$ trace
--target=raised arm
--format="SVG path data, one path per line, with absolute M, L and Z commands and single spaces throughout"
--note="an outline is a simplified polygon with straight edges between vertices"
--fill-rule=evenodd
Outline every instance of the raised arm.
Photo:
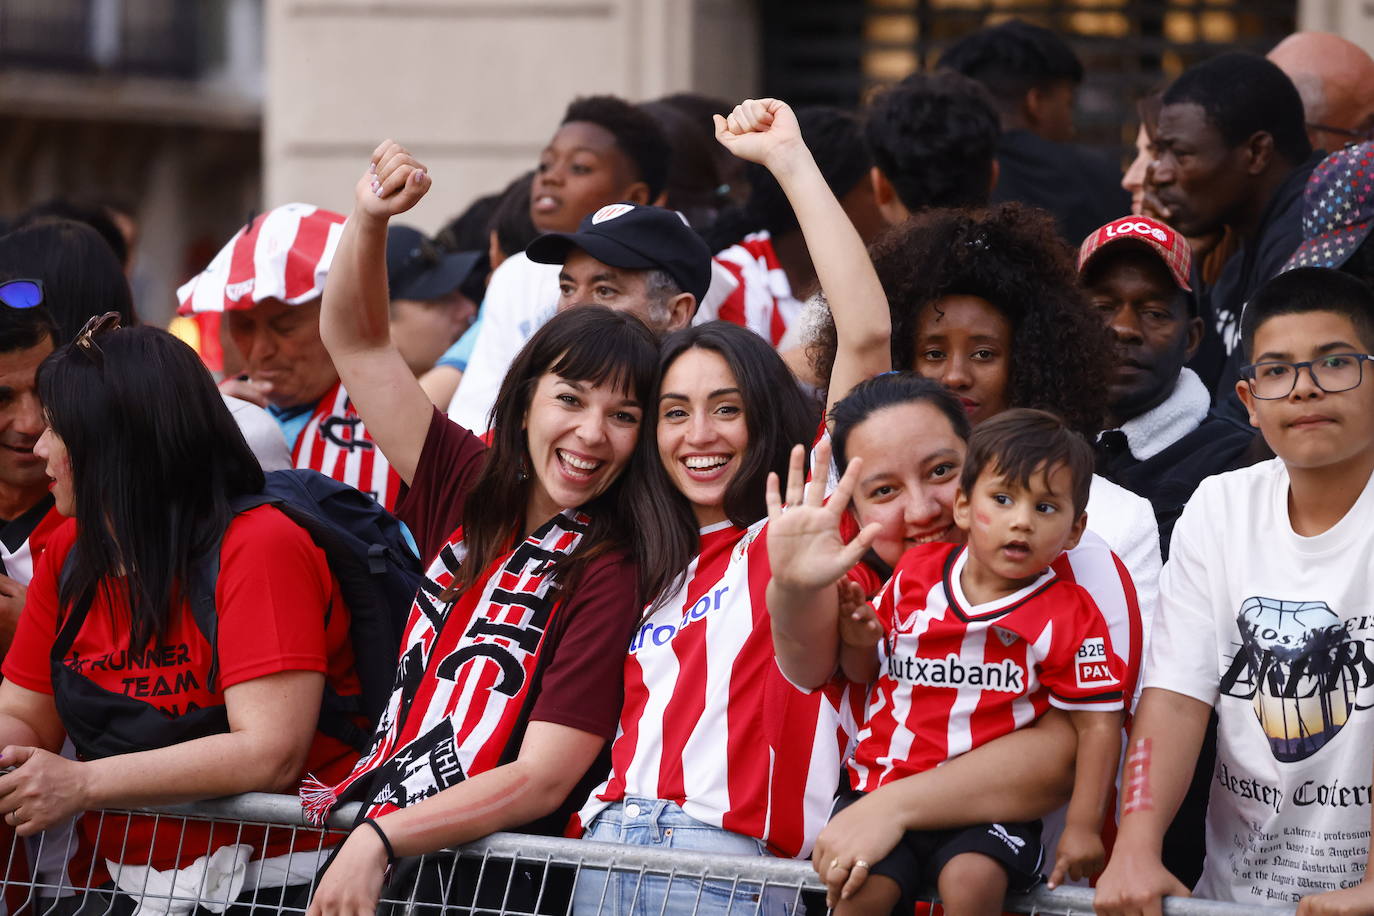
M 791 455 L 786 493 L 787 505 L 783 503 L 776 474 L 769 474 L 767 497 L 768 512 L 767 541 L 771 573 L 766 595 L 777 662 L 784 675 L 793 683 L 807 690 L 821 686 L 834 675 L 840 647 L 837 582 L 857 563 L 869 547 L 881 526 L 871 524 L 846 545 L 840 536 L 840 521 L 861 469 L 862 459 L 852 460 L 829 502 L 825 502 L 822 485 L 805 486 L 803 446 L 797 445 Z M 829 468 L 830 450 L 828 438 L 816 446 L 816 467 Z
M 830 378 L 819 381 L 828 386 L 827 411 L 860 381 L 891 369 L 891 321 L 886 297 L 864 243 L 825 180 L 803 140 L 796 118 L 788 104 L 776 99 L 750 99 L 737 106 L 728 118 L 715 116 L 716 138 L 736 156 L 765 166 L 778 181 L 798 219 L 816 274 L 833 316 L 838 344 Z
M 320 316 L 320 333 L 344 386 L 374 442 L 407 485 L 412 481 L 431 420 L 433 405 L 390 340 L 386 250 L 388 219 L 412 208 L 432 184 L 423 166 L 394 141 L 384 141 L 374 152 L 369 166 L 355 187 L 355 207 L 343 230 L 326 285 Z

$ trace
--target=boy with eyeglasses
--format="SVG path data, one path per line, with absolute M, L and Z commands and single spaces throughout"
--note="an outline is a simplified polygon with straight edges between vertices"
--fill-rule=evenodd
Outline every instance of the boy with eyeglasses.
M 1203 897 L 1260 905 L 1300 903 L 1299 914 L 1374 912 L 1374 881 L 1364 880 L 1371 826 L 1371 751 L 1374 747 L 1374 572 L 1374 356 L 1374 291 L 1349 275 L 1320 267 L 1282 273 L 1249 301 L 1240 326 L 1245 362 L 1236 392 L 1277 459 L 1204 480 L 1176 525 L 1171 556 L 1161 576 L 1161 596 L 1122 779 L 1122 818 L 1113 856 L 1098 884 L 1095 906 L 1100 915 L 1160 913 L 1160 896 L 1188 892 L 1160 863 L 1160 840 L 1186 789 L 1212 706 L 1218 715 L 1218 747 L 1206 825 L 1207 860 L 1196 893 Z

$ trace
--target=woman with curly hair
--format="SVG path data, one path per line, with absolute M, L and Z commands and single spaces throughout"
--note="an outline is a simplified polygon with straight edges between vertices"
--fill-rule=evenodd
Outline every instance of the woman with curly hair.
M 1113 344 L 1080 289 L 1070 250 L 1059 241 L 1052 216 L 1037 209 L 1009 202 L 986 210 L 935 209 L 920 214 L 880 238 L 869 251 L 890 305 L 892 367 L 939 381 L 959 399 L 973 426 L 1013 406 L 1052 411 L 1092 442 L 1103 428 L 1109 377 L 1115 358 Z M 1147 623 L 1154 609 L 1160 564 L 1158 529 L 1147 501 L 1095 474 L 1088 506 L 1088 526 L 1122 559 L 1133 578 L 1143 618 Z M 810 352 L 819 378 L 825 378 L 839 346 L 834 319 L 821 325 Z M 848 331 L 840 314 L 840 335 Z

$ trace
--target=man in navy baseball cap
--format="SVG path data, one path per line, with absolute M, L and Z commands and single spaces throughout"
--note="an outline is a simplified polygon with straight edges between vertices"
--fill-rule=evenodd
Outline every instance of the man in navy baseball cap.
M 711 282 L 711 254 L 709 248 L 676 211 L 624 202 L 605 206 L 583 219 L 576 233 L 548 233 L 538 237 L 526 250 L 526 255 L 534 262 L 561 265 L 559 310 L 582 304 L 596 304 L 634 313 L 659 335 L 688 326 Z
M 410 368 L 418 376 L 432 368 L 437 360 L 472 323 L 483 295 L 485 254 L 481 252 L 445 252 L 417 229 L 397 224 L 389 227 L 387 243 L 387 264 L 392 338 Z

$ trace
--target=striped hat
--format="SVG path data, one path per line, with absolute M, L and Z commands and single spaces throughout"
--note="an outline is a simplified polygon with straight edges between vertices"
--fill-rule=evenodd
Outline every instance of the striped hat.
M 1374 142 L 1364 142 L 1347 147 L 1329 155 L 1312 172 L 1304 191 L 1303 240 L 1285 265 L 1283 271 L 1301 267 L 1340 268 L 1368 236 L 1374 223 Z
M 295 306 L 321 297 L 325 280 L 346 219 L 343 215 L 307 204 L 289 203 L 260 215 L 233 236 L 202 272 L 177 289 L 179 315 L 249 309 L 265 299 L 276 299 Z
M 1176 284 L 1184 291 L 1192 291 L 1189 282 L 1192 260 L 1191 248 L 1183 236 L 1164 223 L 1149 217 L 1132 215 L 1113 220 L 1090 233 L 1079 248 L 1078 269 L 1081 274 L 1091 259 L 1107 246 L 1127 241 L 1146 244 L 1163 260 Z

